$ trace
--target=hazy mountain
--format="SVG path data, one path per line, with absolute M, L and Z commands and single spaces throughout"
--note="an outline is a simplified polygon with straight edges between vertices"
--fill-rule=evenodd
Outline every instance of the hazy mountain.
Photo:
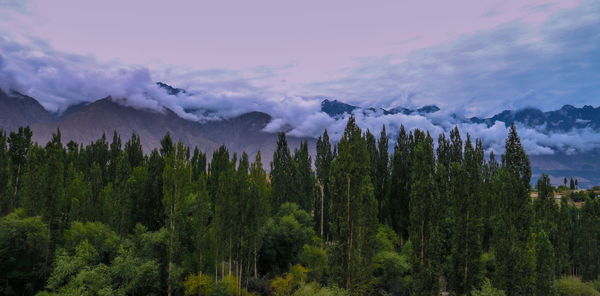
M 490 126 L 499 121 L 503 122 L 507 125 L 517 122 L 541 130 L 548 132 L 563 132 L 570 131 L 574 129 L 589 128 L 596 130 L 600 130 L 600 107 L 595 108 L 588 105 L 578 108 L 571 105 L 564 105 L 561 109 L 557 110 L 544 112 L 535 108 L 528 108 L 516 111 L 506 110 L 487 119 L 482 119 L 475 117 L 469 119 L 475 123 L 484 123 Z
M 110 143 L 114 131 L 120 133 L 123 144 L 134 131 L 140 136 L 145 151 L 160 147 L 160 140 L 168 131 L 175 140 L 180 140 L 191 147 L 196 146 L 203 151 L 210 153 L 221 145 L 226 145 L 230 152 L 240 154 L 245 150 L 253 160 L 256 152 L 261 151 L 264 166 L 267 169 L 276 145 L 277 135 L 261 131 L 272 119 L 270 115 L 259 112 L 250 112 L 228 120 L 212 121 L 203 124 L 183 119 L 172 111 L 166 108 L 161 112 L 149 109 L 143 110 L 125 106 L 109 97 L 90 103 L 82 103 L 70 107 L 61 114 L 53 114 L 47 111 L 33 98 L 17 94 L 8 95 L 0 91 L 0 128 L 11 131 L 21 126 L 29 125 L 33 131 L 33 140 L 44 146 L 51 138 L 52 134 L 59 128 L 61 132 L 63 143 L 70 141 L 87 144 L 98 139 L 104 134 Z M 292 151 L 299 146 L 301 140 L 308 140 L 311 151 L 314 151 L 314 139 L 306 139 L 288 136 L 288 143 Z
M 6 130 L 14 130 L 21 126 L 28 125 L 40 122 L 49 122 L 55 119 L 53 114 L 44 109 L 38 101 L 28 96 L 23 95 L 17 92 L 11 92 L 7 94 L 0 89 L 0 126 Z
M 12 92 L 8 94 L 0 91 L 0 127 L 10 131 L 25 125 L 30 125 L 34 132 L 34 140 L 42 145 L 49 141 L 53 132 L 60 128 L 64 144 L 70 140 L 87 144 L 101 137 L 103 132 L 111 142 L 113 131 L 118 131 L 124 143 L 134 131 L 141 137 L 143 147 L 146 152 L 159 147 L 161 138 L 168 132 L 177 140 L 181 140 L 187 145 L 196 146 L 209 154 L 220 145 L 226 145 L 230 151 L 240 154 L 245 151 L 253 158 L 257 151 L 261 151 L 264 166 L 268 169 L 276 144 L 277 134 L 262 131 L 272 119 L 271 115 L 260 112 L 250 112 L 230 119 L 200 123 L 183 119 L 172 111 L 165 108 L 160 112 L 148 109 L 143 110 L 125 106 L 109 97 L 90 103 L 83 103 L 72 106 L 59 115 L 48 112 L 33 98 Z M 485 123 L 490 125 L 500 120 L 508 124 L 515 122 L 540 128 L 549 127 L 549 131 L 563 131 L 578 128 L 587 127 L 598 129 L 600 118 L 600 109 L 588 106 L 577 108 L 568 105 L 556 111 L 543 112 L 536 109 L 527 109 L 516 111 L 505 111 L 487 119 L 471 118 L 473 122 Z M 571 155 L 558 152 L 551 155 L 530 156 L 535 179 L 542 173 L 551 174 L 554 184 L 561 183 L 564 176 L 579 178 L 581 186 L 600 185 L 600 151 L 595 151 Z M 321 110 L 333 117 L 338 117 L 346 113 L 350 113 L 360 108 L 335 100 L 323 100 Z M 362 109 L 366 112 L 382 111 L 375 114 L 423 114 L 437 112 L 439 108 L 432 105 L 414 110 L 400 107 L 388 110 L 370 108 Z M 302 140 L 307 140 L 313 156 L 315 139 L 307 138 L 288 137 L 288 143 L 292 151 L 297 148 Z
M 141 137 L 142 145 L 146 151 L 159 147 L 161 139 L 168 131 L 175 140 L 180 140 L 189 145 L 196 146 L 206 151 L 211 151 L 218 146 L 202 133 L 197 124 L 183 119 L 169 109 L 164 109 L 162 113 L 148 109 L 142 110 L 124 106 L 116 102 L 112 98 L 108 97 L 89 104 L 68 109 L 62 116 L 48 122 L 40 122 L 31 124 L 34 134 L 34 140 L 41 144 L 46 143 L 58 127 L 61 131 L 63 142 L 73 140 L 80 143 L 89 143 L 99 138 L 104 132 L 110 142 L 112 138 L 113 131 L 118 131 L 124 143 L 134 131 Z
M 379 109 L 371 107 L 367 108 L 363 108 L 345 103 L 337 100 L 332 100 L 326 99 L 321 102 L 321 111 L 327 114 L 331 117 L 337 118 L 345 114 L 352 114 L 352 112 L 358 109 L 362 109 L 364 113 L 372 112 L 377 113 L 377 111 L 381 111 L 381 114 L 387 115 L 392 114 L 397 114 L 401 113 L 406 115 L 415 114 L 424 114 L 437 112 L 441 109 L 434 105 L 427 105 L 417 109 L 411 109 L 403 107 L 397 107 L 387 110 L 388 109 L 379 108 Z

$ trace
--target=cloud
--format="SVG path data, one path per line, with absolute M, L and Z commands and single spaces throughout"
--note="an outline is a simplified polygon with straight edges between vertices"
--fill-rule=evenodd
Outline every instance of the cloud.
M 533 106 L 545 109 L 556 109 L 566 102 L 577 104 L 596 103 L 600 96 L 600 4 L 596 1 L 588 1 L 576 8 L 559 12 L 540 23 L 529 23 L 524 20 L 518 20 L 506 23 L 493 29 L 463 36 L 451 42 L 415 51 L 407 56 L 396 56 L 392 55 L 362 59 L 359 66 L 345 70 L 345 76 L 336 80 L 316 82 L 311 86 L 325 95 L 337 95 L 358 104 L 383 106 L 410 103 L 423 105 L 433 103 L 442 105 L 442 109 L 455 108 L 465 108 L 467 113 L 473 115 L 492 114 L 503 109 Z
M 114 61 L 101 61 L 93 56 L 72 54 L 56 50 L 42 40 L 34 38 L 16 39 L 0 36 L 0 88 L 19 91 L 36 98 L 50 111 L 61 112 L 69 106 L 82 102 L 91 102 L 109 95 L 128 106 L 162 111 L 165 106 L 187 120 L 216 120 L 233 117 L 249 111 L 261 111 L 275 117 L 265 130 L 269 132 L 289 130 L 289 135 L 301 137 L 317 137 L 326 128 L 334 141 L 341 137 L 347 117 L 336 120 L 319 111 L 323 95 L 365 107 L 420 107 L 426 104 L 438 104 L 443 110 L 429 115 L 366 115 L 359 111 L 354 114 L 360 126 L 378 136 L 384 124 L 393 142 L 401 124 L 410 130 L 417 128 L 429 131 L 435 137 L 457 126 L 465 133 L 483 139 L 488 151 L 502 152 L 507 129 L 501 121 L 492 126 L 462 122 L 456 118 L 491 115 L 503 109 L 513 109 L 531 106 L 552 110 L 567 102 L 574 104 L 594 104 L 600 97 L 600 29 L 600 5 L 590 0 L 576 8 L 559 12 L 539 23 L 514 21 L 489 30 L 463 36 L 451 42 L 415 51 L 405 57 L 392 55 L 361 58 L 358 66 L 340 70 L 338 78 L 289 86 L 284 78 L 296 65 L 263 66 L 245 69 L 206 69 L 202 70 L 175 68 L 150 69 L 142 66 L 126 66 Z M 519 126 L 524 145 L 531 154 L 552 154 L 558 149 L 564 151 L 583 151 L 600 147 L 600 136 L 592 130 L 584 129 L 562 134 L 546 134 L 538 130 Z M 171 96 L 154 84 L 158 80 L 186 89 L 188 93 Z

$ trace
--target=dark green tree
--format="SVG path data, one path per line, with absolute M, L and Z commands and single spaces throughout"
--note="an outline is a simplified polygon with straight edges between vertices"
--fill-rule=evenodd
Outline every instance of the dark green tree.
M 272 200 L 274 209 L 278 208 L 282 203 L 290 201 L 295 202 L 297 194 L 294 185 L 294 169 L 293 160 L 287 143 L 287 139 L 284 133 L 278 133 L 277 147 L 273 155 L 273 160 L 271 164 L 271 172 Z
M 315 215 L 317 223 L 317 228 L 322 239 L 327 239 L 329 232 L 329 224 L 326 222 L 329 221 L 330 196 L 329 181 L 331 163 L 333 159 L 333 153 L 327 130 L 325 130 L 323 134 L 318 138 L 316 145 L 316 158 L 315 162 L 317 182 L 319 190 L 319 197 L 317 200 L 318 206 L 317 204 Z
M 370 177 L 370 158 L 365 138 L 363 137 L 354 117 L 350 117 L 343 135 L 338 145 L 338 154 L 332 164 L 330 177 L 332 198 L 332 211 L 330 219 L 331 227 L 331 237 L 335 242 L 332 252 L 331 266 L 334 278 L 340 285 L 351 290 L 358 295 L 364 295 L 370 293 L 373 285 L 373 260 L 374 250 L 372 242 L 377 229 L 377 202 L 375 198 Z

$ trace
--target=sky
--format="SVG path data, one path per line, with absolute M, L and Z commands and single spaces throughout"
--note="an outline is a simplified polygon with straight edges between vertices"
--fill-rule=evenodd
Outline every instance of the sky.
M 600 2 L 581 0 L 548 1 L 534 0 L 511 1 L 483 0 L 432 1 L 428 0 L 392 1 L 312 1 L 258 0 L 250 1 L 116 0 L 94 1 L 62 0 L 0 0 L 0 88 L 14 89 L 35 97 L 49 110 L 59 112 L 76 103 L 93 101 L 108 95 L 127 98 L 127 104 L 135 107 L 159 109 L 164 106 L 191 120 L 206 119 L 185 110 L 200 108 L 215 110 L 220 117 L 229 117 L 256 110 L 270 113 L 275 119 L 269 128 L 273 131 L 286 124 L 294 126 L 293 135 L 314 137 L 325 127 L 339 132 L 343 125 L 319 112 L 321 97 L 328 97 L 364 107 L 418 107 L 432 103 L 442 108 L 440 117 L 452 115 L 487 117 L 506 109 L 531 107 L 552 111 L 566 104 L 600 106 Z M 362 119 L 361 124 L 377 132 L 386 123 L 393 132 L 401 121 L 409 126 L 424 128 L 438 133 L 455 124 L 448 119 L 434 126 L 430 117 L 397 115 Z M 535 153 L 553 153 L 548 143 L 556 140 L 556 135 L 539 135 L 534 131 L 526 131 L 532 141 L 528 148 Z M 493 143 L 505 135 L 505 128 L 468 125 L 465 129 Z M 156 80 L 189 90 L 194 96 L 168 97 L 153 84 Z M 570 135 L 569 141 L 580 138 L 582 133 Z

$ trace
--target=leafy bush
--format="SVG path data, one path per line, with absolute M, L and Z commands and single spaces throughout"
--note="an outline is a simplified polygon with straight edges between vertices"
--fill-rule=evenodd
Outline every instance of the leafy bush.
M 579 278 L 573 277 L 562 277 L 554 282 L 553 286 L 561 295 L 568 296 L 600 296 L 600 292 L 596 290 L 590 285 L 582 282 Z

